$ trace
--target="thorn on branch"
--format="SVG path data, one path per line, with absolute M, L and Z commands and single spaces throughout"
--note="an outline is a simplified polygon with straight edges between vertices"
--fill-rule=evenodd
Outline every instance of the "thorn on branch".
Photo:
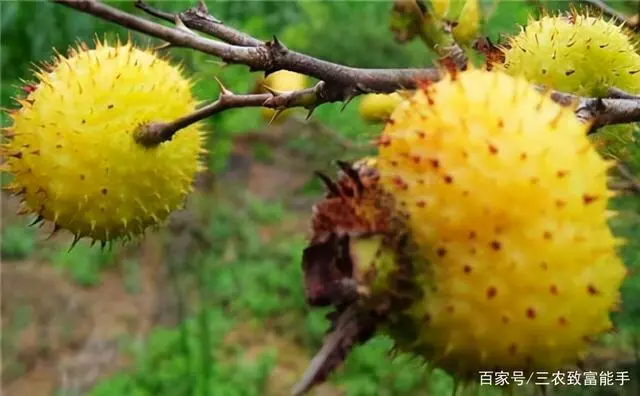
M 233 92 L 226 88 L 218 77 L 214 77 L 214 78 L 218 85 L 220 89 L 222 97 L 223 96 L 233 96 L 234 94 Z
M 274 96 L 278 96 L 286 92 L 284 91 L 280 91 L 273 88 L 263 82 L 261 85 L 262 88 L 273 95 Z
M 172 43 L 168 42 L 166 42 L 164 43 L 152 48 L 155 51 L 159 51 L 164 50 L 175 47 Z
M 204 0 L 198 0 L 197 10 L 205 14 L 209 14 L 209 11 Z
M 277 110 L 276 108 L 270 120 L 267 124 L 268 127 L 270 127 L 278 117 L 282 114 L 285 109 L 279 108 Z
M 197 35 L 197 34 L 188 28 L 182 21 L 180 15 L 177 14 L 175 17 L 175 22 L 176 28 L 189 34 L 198 36 Z
M 313 113 L 316 108 L 316 106 L 312 106 L 306 109 L 308 110 L 308 111 L 305 117 L 305 121 L 308 121 L 311 117 Z
M 204 113 L 198 113 L 196 118 L 210 115 L 227 108 L 236 107 L 261 106 L 264 101 L 272 97 L 279 99 L 269 105 L 282 108 L 300 106 L 308 109 L 324 103 L 344 101 L 344 107 L 356 96 L 363 92 L 378 93 L 390 93 L 398 90 L 415 88 L 420 82 L 428 81 L 435 82 L 441 78 L 440 70 L 433 68 L 411 69 L 370 69 L 350 67 L 326 61 L 287 49 L 276 37 L 266 43 L 216 21 L 205 13 L 203 7 L 195 7 L 180 14 L 180 16 L 151 8 L 142 0 L 135 1 L 137 7 L 156 17 L 175 23 L 175 27 L 171 28 L 136 16 L 95 0 L 52 0 L 57 3 L 117 24 L 131 30 L 152 36 L 170 43 L 162 48 L 173 46 L 191 48 L 222 59 L 228 64 L 240 64 L 249 66 L 252 71 L 265 71 L 265 76 L 278 70 L 289 70 L 313 77 L 321 81 L 311 90 L 302 90 L 284 94 L 244 95 L 233 96 L 233 100 L 225 100 L 225 104 L 209 105 Z M 554 92 L 551 97 L 560 104 L 567 105 L 580 104 L 580 115 L 592 121 L 595 129 L 604 125 L 634 122 L 640 121 L 640 98 L 607 98 L 597 102 L 592 98 L 579 97 L 566 93 Z M 496 48 L 487 40 L 476 42 L 476 48 L 488 48 L 490 56 Z M 212 35 L 220 40 L 215 40 L 197 35 L 193 30 Z M 180 125 L 185 125 L 191 118 L 187 117 Z M 449 41 L 442 41 L 443 45 L 449 45 Z M 456 64 L 461 64 L 453 58 Z
M 274 51 L 274 53 L 280 55 L 284 55 L 288 50 L 288 48 L 274 35 L 272 40 L 267 42 L 266 45 L 270 50 L 270 51 Z

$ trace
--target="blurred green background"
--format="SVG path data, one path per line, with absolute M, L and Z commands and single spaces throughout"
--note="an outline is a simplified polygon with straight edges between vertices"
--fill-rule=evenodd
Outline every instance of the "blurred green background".
M 310 176 L 315 169 L 334 173 L 329 162 L 334 159 L 355 159 L 367 152 L 364 146 L 381 127 L 365 124 L 358 116 L 358 98 L 341 113 L 341 104 L 326 104 L 317 109 L 309 124 L 297 119 L 268 127 L 257 109 L 230 110 L 209 120 L 208 170 L 201 175 L 184 211 L 176 213 L 166 227 L 148 235 L 144 242 L 103 252 L 82 242 L 68 254 L 70 236 L 62 234 L 45 241 L 49 229 L 26 227 L 30 220 L 15 216 L 16 199 L 2 195 L 2 316 L 3 389 L 8 396 L 81 395 L 101 396 L 192 395 L 242 396 L 287 394 L 320 344 L 328 323 L 321 311 L 310 312 L 304 302 L 300 264 L 311 206 L 321 193 L 320 185 Z M 207 1 L 210 11 L 224 22 L 265 40 L 276 34 L 288 47 L 334 62 L 363 67 L 430 66 L 433 56 L 420 41 L 399 46 L 387 29 L 391 1 L 274 2 Z M 0 3 L 1 49 L 1 107 L 11 108 L 21 78 L 29 79 L 31 65 L 51 58 L 54 46 L 62 52 L 77 39 L 90 42 L 94 36 L 126 39 L 126 30 L 48 2 L 4 1 Z M 318 395 L 449 395 L 453 380 L 438 370 L 428 375 L 426 369 L 408 356 L 387 357 L 390 341 L 380 336 L 351 355 L 344 368 L 312 393 Z M 190 51 L 172 49 L 169 54 L 199 80 L 195 92 L 200 99 L 217 97 L 216 75 L 234 92 L 249 92 L 260 75 L 240 66 L 222 68 L 213 58 Z M 610 362 L 629 361 L 635 351 L 634 341 L 640 327 L 640 280 L 632 275 L 625 285 L 623 311 L 616 317 L 620 332 L 604 340 L 601 355 Z M 568 1 L 482 1 L 486 13 L 485 32 L 493 39 L 513 32 L 542 6 L 550 10 L 567 9 Z M 630 237 L 640 233 L 640 204 L 628 198 L 617 203 L 626 214 L 615 230 Z M 636 388 L 556 389 L 555 394 L 639 394 Z M 640 267 L 640 245 L 636 238 L 622 253 L 631 269 Z M 183 10 L 193 5 L 193 1 L 150 1 L 165 10 Z M 122 9 L 140 14 L 129 1 L 109 2 Z M 134 39 L 142 45 L 157 45 L 158 41 L 135 34 Z M 640 374 L 632 360 L 625 368 Z M 482 387 L 481 395 L 497 393 Z M 615 2 L 623 10 L 630 2 Z M 526 394 L 524 387 L 515 393 Z

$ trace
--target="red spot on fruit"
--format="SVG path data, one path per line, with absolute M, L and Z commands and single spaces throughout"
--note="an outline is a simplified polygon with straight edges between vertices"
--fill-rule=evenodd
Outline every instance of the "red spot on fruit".
M 415 164 L 419 164 L 421 161 L 421 157 L 418 155 L 414 155 L 411 157 L 412 159 Z
M 563 326 L 567 325 L 567 320 L 564 316 L 560 316 L 558 319 L 558 323 L 562 326 Z
M 436 250 L 437 255 L 442 258 L 443 257 L 445 256 L 447 252 L 446 249 L 441 247 Z
M 498 148 L 495 146 L 491 144 L 489 144 L 488 147 L 490 153 L 494 155 L 498 153 Z
M 392 178 L 392 182 L 397 188 L 405 190 L 408 189 L 408 186 L 406 182 L 399 176 L 395 176 Z
M 416 203 L 416 206 L 420 208 L 424 208 L 426 205 L 425 201 L 421 200 Z
M 559 170 L 556 175 L 557 175 L 558 178 L 562 178 L 566 176 L 568 173 L 568 171 L 564 170 Z
M 590 295 L 595 295 L 599 294 L 599 292 L 597 288 L 592 284 L 590 284 L 587 286 L 587 290 Z
M 472 270 L 471 266 L 467 265 L 466 264 L 463 268 L 464 273 L 469 274 L 473 271 Z
M 500 242 L 498 241 L 492 241 L 490 245 L 493 250 L 498 251 L 500 250 L 502 246 Z
M 534 319 L 536 316 L 536 310 L 534 308 L 530 307 L 526 310 L 526 316 L 531 319 Z
M 587 205 L 591 203 L 597 199 L 597 197 L 592 195 L 586 194 L 584 194 L 583 197 L 583 202 L 586 206 Z
M 489 287 L 487 290 L 487 298 L 490 299 L 494 298 L 495 297 L 497 293 L 497 289 L 494 287 Z
M 390 146 L 391 142 L 391 137 L 390 137 L 386 135 L 382 135 L 378 140 L 378 145 L 381 146 L 386 147 Z
M 453 177 L 449 175 L 445 175 L 447 176 L 444 176 L 444 180 L 446 184 L 451 184 L 453 181 Z
M 509 321 L 509 317 L 503 315 L 501 318 L 502 323 L 506 324 L 509 323 L 510 319 Z
M 558 289 L 556 285 L 554 284 L 553 283 L 550 287 L 550 293 L 553 295 L 557 295 L 558 293 Z
M 474 240 L 477 236 L 477 233 L 474 231 L 470 231 L 468 235 L 468 239 L 470 240 Z
M 431 159 L 429 161 L 432 167 L 436 169 L 439 168 L 440 164 L 438 159 Z

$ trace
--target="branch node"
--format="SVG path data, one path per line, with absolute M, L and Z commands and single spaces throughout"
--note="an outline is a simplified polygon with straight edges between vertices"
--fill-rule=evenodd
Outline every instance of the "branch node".
M 175 22 L 176 28 L 182 31 L 192 35 L 197 36 L 197 34 L 187 27 L 182 21 L 180 15 L 176 14 L 175 17 Z
M 277 54 L 281 55 L 285 54 L 288 50 L 288 48 L 274 35 L 272 40 L 266 43 L 267 47 L 272 51 L 273 51 Z

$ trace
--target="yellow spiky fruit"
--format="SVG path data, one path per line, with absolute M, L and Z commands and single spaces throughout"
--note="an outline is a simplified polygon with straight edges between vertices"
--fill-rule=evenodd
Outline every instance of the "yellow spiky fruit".
M 614 87 L 633 93 L 640 93 L 640 56 L 636 51 L 634 42 L 621 26 L 598 17 L 573 13 L 571 16 L 545 16 L 538 20 L 531 20 L 519 34 L 509 39 L 508 48 L 502 48 L 505 63 L 497 66 L 512 75 L 522 75 L 534 83 L 545 85 L 554 89 L 586 96 L 604 96 L 609 88 Z
M 362 119 L 367 122 L 374 123 L 381 123 L 386 121 L 396 107 L 404 98 L 399 94 L 394 92 L 390 94 L 365 94 L 359 104 L 359 112 Z
M 293 72 L 286 70 L 281 70 L 271 74 L 262 81 L 261 84 L 277 92 L 294 91 L 306 88 L 308 81 L 308 77 L 302 74 Z M 282 111 L 274 120 L 274 117 L 276 110 L 269 108 L 262 108 L 262 118 L 267 122 L 273 121 L 275 124 L 283 121 L 298 109 L 289 109 Z
M 630 93 L 640 93 L 640 56 L 635 50 L 635 41 L 623 27 L 612 22 L 596 17 L 578 14 L 574 11 L 570 16 L 544 17 L 537 21 L 531 20 L 523 30 L 509 41 L 509 49 L 503 48 L 505 58 L 504 63 L 498 67 L 513 75 L 523 75 L 533 83 L 549 86 L 551 88 L 584 96 L 604 96 L 610 88 L 615 87 Z M 633 132 L 636 126 L 630 124 L 605 127 L 591 137 L 601 153 L 613 158 L 623 158 L 626 146 L 633 141 Z
M 407 321 L 401 328 L 389 326 L 401 349 L 421 354 L 439 366 L 459 375 L 477 376 L 478 370 L 497 369 L 553 370 L 576 362 L 587 347 L 589 339 L 611 328 L 609 314 L 616 304 L 625 269 L 615 250 L 620 241 L 613 236 L 607 223 L 609 191 L 606 174 L 611 164 L 601 158 L 587 139 L 586 128 L 568 108 L 563 108 L 538 92 L 524 79 L 511 77 L 501 72 L 490 72 L 471 69 L 422 89 L 396 109 L 382 136 L 377 163 L 381 185 L 393 196 L 397 206 L 407 217 L 407 225 L 420 257 L 426 258 L 429 264 L 416 269 L 423 294 L 407 311 L 415 327 L 407 337 Z
M 147 227 L 157 225 L 183 203 L 198 169 L 203 137 L 200 126 L 195 124 L 177 132 L 172 139 L 153 147 L 145 147 L 134 141 L 134 133 L 140 125 L 150 122 L 170 121 L 194 112 L 197 103 L 191 92 L 192 82 L 181 74 L 181 70 L 150 50 L 138 49 L 130 42 L 113 46 L 98 41 L 94 50 L 82 44 L 67 57 L 58 54 L 54 64 L 36 72 L 37 82 L 29 87 L 27 97 L 19 100 L 20 108 L 10 112 L 12 124 L 6 131 L 9 138 L 2 150 L 5 159 L 4 168 L 15 177 L 8 189 L 22 196 L 26 210 L 54 223 L 56 229 L 62 228 L 71 231 L 77 239 L 85 237 L 105 243 L 114 239 L 142 234 Z

